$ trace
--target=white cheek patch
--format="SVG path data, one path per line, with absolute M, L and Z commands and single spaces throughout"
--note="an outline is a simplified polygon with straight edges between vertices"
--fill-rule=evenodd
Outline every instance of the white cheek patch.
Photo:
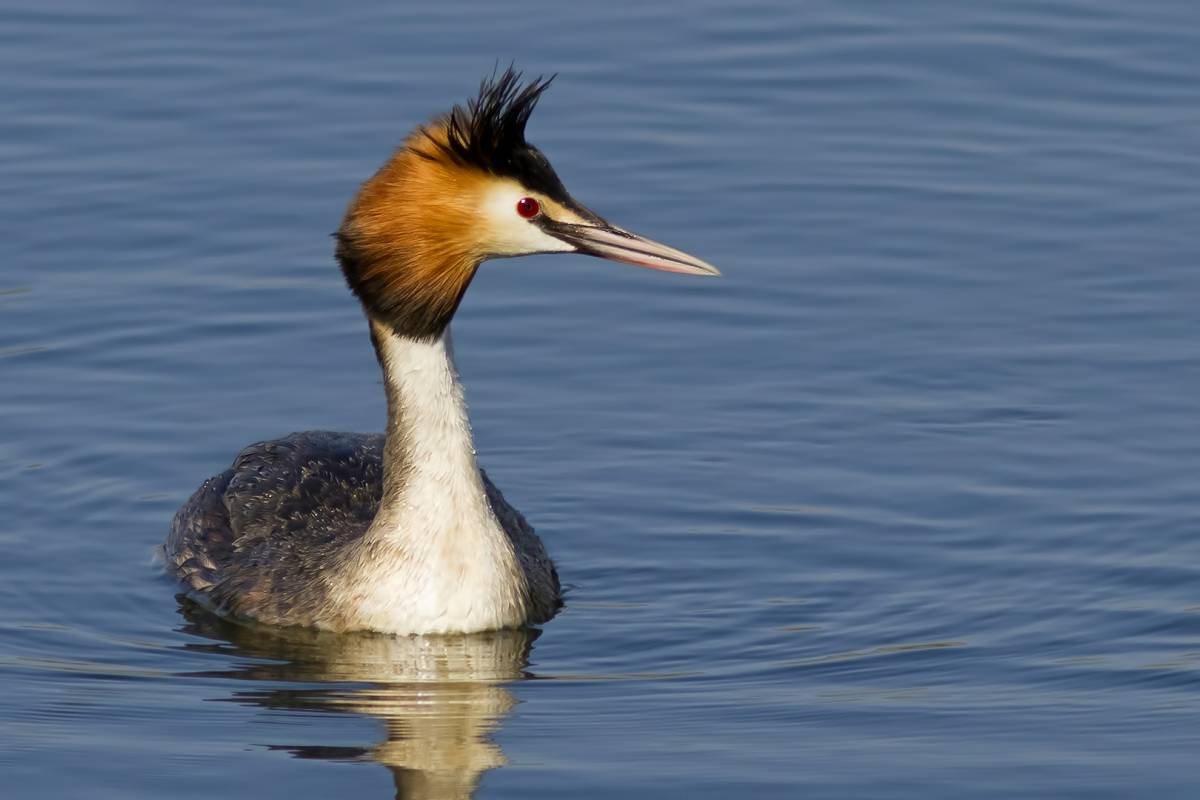
M 486 194 L 481 208 L 482 216 L 486 223 L 488 244 L 495 256 L 513 256 L 551 252 L 571 252 L 575 250 L 573 246 L 543 232 L 534 221 L 521 217 L 517 211 L 517 204 L 523 197 L 535 197 L 545 212 L 549 201 L 525 190 L 516 183 L 506 182 L 494 187 Z

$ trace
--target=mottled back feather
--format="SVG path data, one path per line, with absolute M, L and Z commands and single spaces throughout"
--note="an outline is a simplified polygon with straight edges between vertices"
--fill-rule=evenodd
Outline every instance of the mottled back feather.
M 168 570 L 185 584 L 191 595 L 225 613 L 273 624 L 338 626 L 326 616 L 330 608 L 330 570 L 340 564 L 348 548 L 365 534 L 379 507 L 383 482 L 383 435 L 315 431 L 292 434 L 283 438 L 250 445 L 239 454 L 230 468 L 205 482 L 175 516 L 164 550 Z M 483 473 L 488 502 L 523 562 L 535 561 L 548 567 L 557 596 L 558 577 L 531 527 Z

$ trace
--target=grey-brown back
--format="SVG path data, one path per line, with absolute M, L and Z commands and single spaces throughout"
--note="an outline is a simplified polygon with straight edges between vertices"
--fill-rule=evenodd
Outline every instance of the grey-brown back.
M 243 449 L 229 469 L 205 482 L 175 516 L 164 550 L 168 570 L 185 584 L 190 593 L 223 613 L 272 624 L 321 625 L 331 605 L 329 575 L 345 551 L 364 536 L 379 507 L 383 483 L 384 435 L 313 431 L 255 444 Z M 521 559 L 550 563 L 533 530 L 484 475 L 484 485 L 494 513 L 512 540 Z M 550 564 L 555 598 L 558 594 L 558 579 Z

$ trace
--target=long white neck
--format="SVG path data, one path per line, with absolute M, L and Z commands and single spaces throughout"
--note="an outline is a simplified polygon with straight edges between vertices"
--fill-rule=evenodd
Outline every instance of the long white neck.
M 355 603 L 372 619 L 371 628 L 401 632 L 449 632 L 510 626 L 523 622 L 528 604 L 528 587 L 511 541 L 492 512 L 476 460 L 464 394 L 454 362 L 449 331 L 431 341 L 419 341 L 397 334 L 387 326 L 372 322 L 372 331 L 384 376 L 388 400 L 388 424 L 384 458 L 384 486 L 380 509 L 364 539 L 357 570 L 360 589 Z
M 418 341 L 402 336 L 383 326 L 375 326 L 374 334 L 385 383 L 388 405 L 387 444 L 385 450 L 384 504 L 393 512 L 413 506 L 427 516 L 438 511 L 461 512 L 465 506 L 486 505 L 486 498 L 477 463 L 464 393 L 453 357 L 453 346 L 449 330 L 433 341 Z M 406 541 L 412 539 L 404 532 L 400 532 Z

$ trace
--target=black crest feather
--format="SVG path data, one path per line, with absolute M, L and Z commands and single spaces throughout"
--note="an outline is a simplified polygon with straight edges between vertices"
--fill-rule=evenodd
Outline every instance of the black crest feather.
M 483 79 L 478 95 L 463 106 L 455 106 L 444 119 L 446 127 L 446 142 L 437 142 L 441 150 L 456 162 L 499 174 L 511 173 L 515 161 L 520 161 L 523 153 L 531 148 L 525 139 L 525 127 L 538 101 L 555 76 L 523 82 L 521 73 L 510 66 L 503 73 Z

